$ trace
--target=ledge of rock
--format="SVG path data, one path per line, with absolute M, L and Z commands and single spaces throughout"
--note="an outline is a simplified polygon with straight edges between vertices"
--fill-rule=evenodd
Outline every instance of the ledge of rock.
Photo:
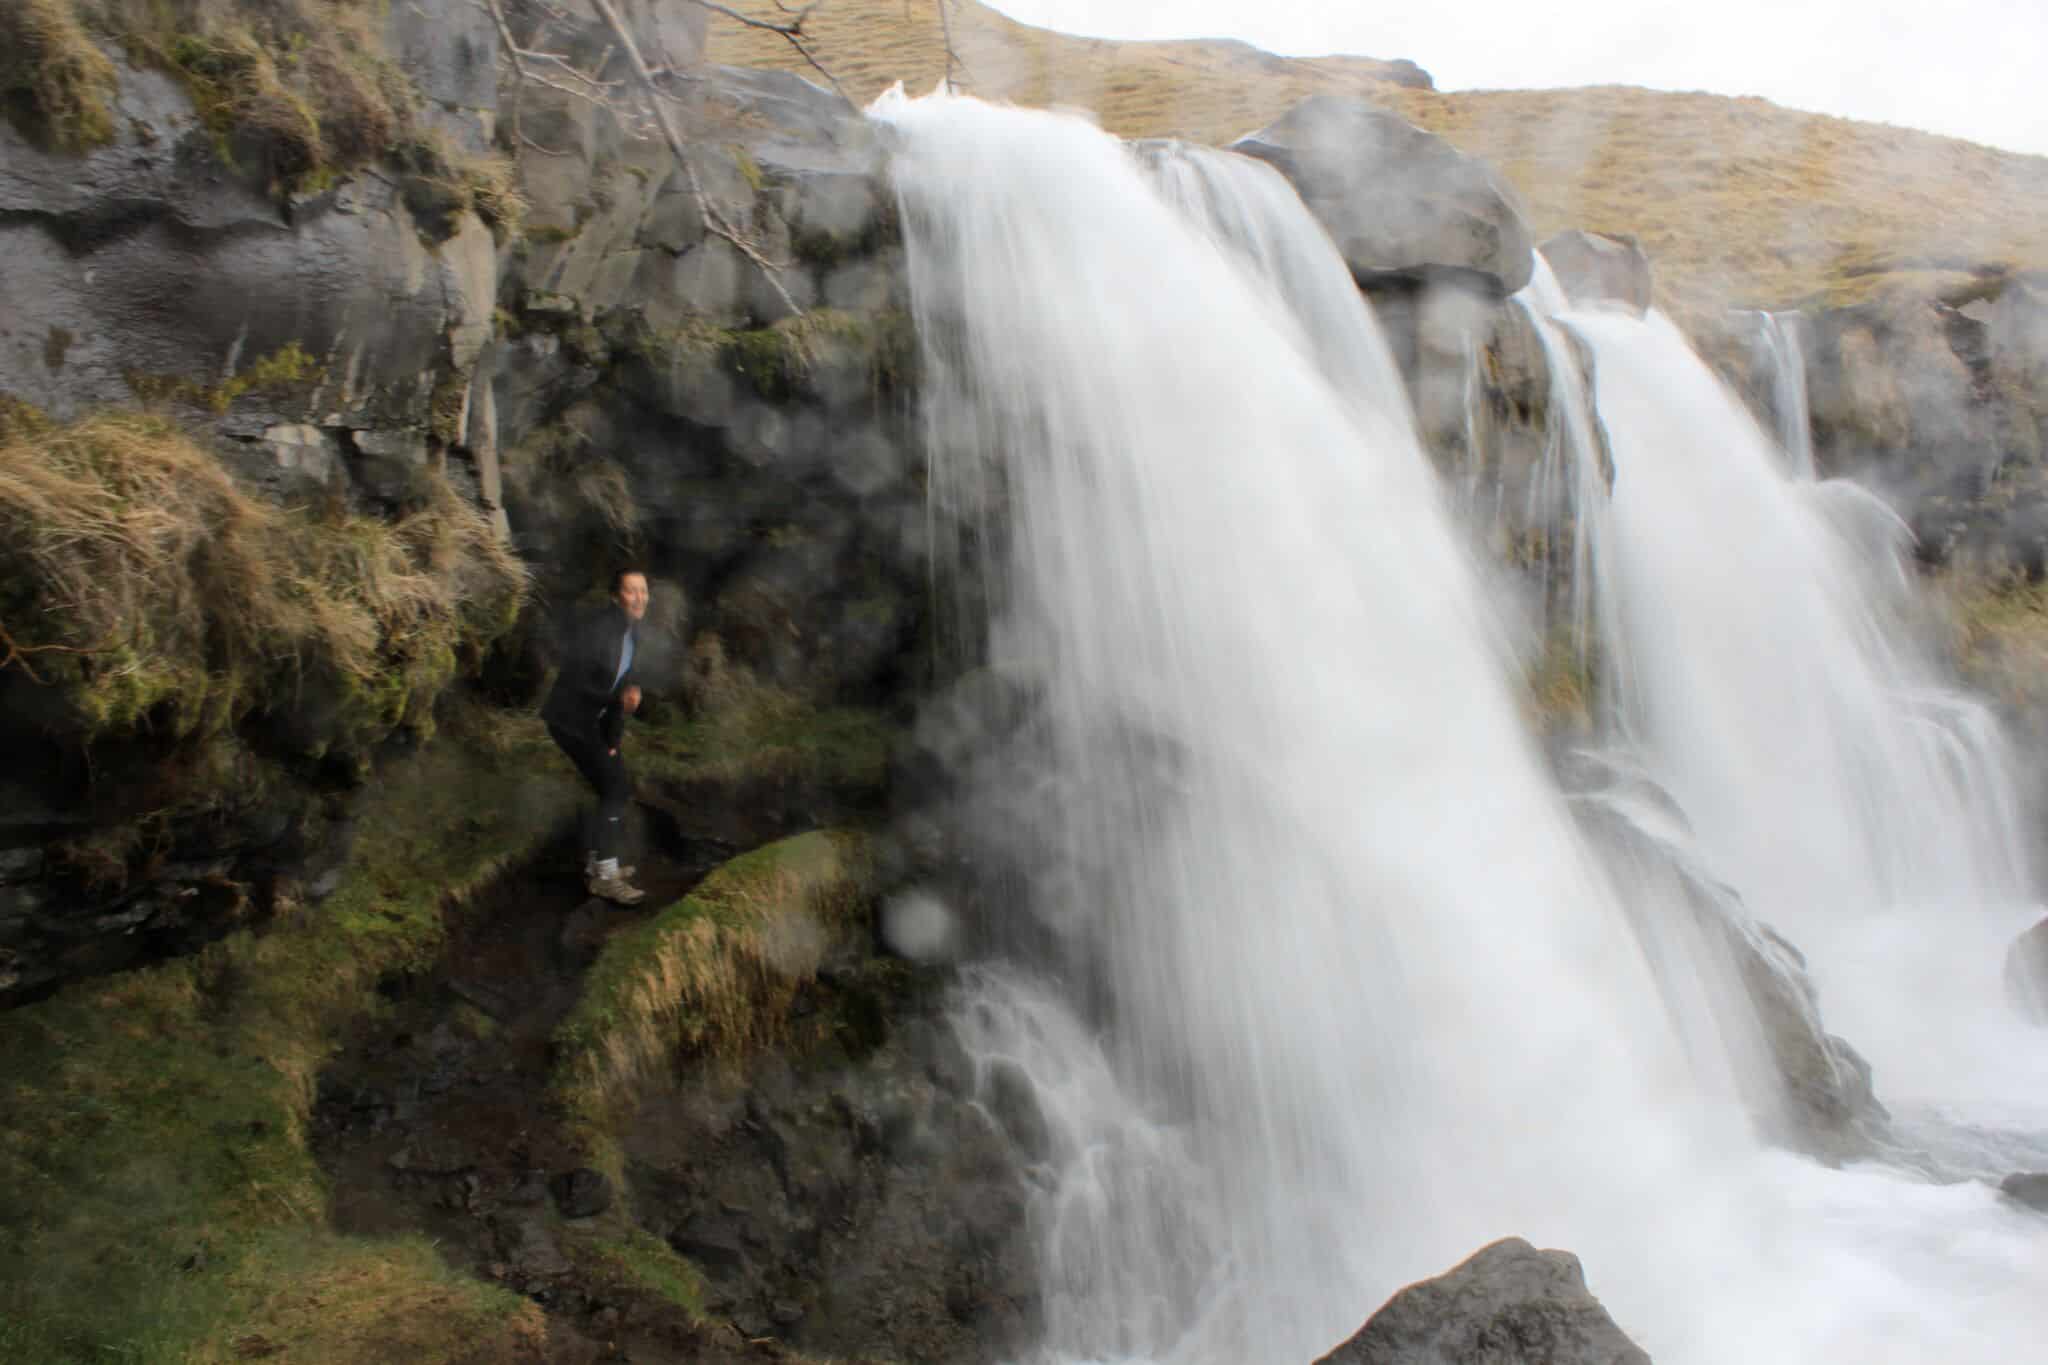
M 1519 1238 L 1507 1238 L 1490 1245 L 1444 1275 L 1409 1286 L 1390 1299 L 1354 1336 L 1318 1361 L 1317 1365 L 1480 1365 L 1650 1365 L 1650 1358 L 1622 1332 L 1587 1288 L 1578 1258 L 1565 1251 L 1539 1250 Z
M 1572 303 L 1582 306 L 1619 306 L 1637 317 L 1643 316 L 1653 304 L 1653 285 L 1651 263 L 1634 238 L 1572 229 L 1552 236 L 1540 248 Z
M 1450 143 L 1362 100 L 1318 95 L 1301 102 L 1274 124 L 1234 144 L 1233 150 L 1270 162 L 1288 177 L 1307 206 L 1331 235 L 1361 285 L 1390 274 L 1428 279 L 1469 277 L 1501 296 L 1525 286 L 1533 270 L 1533 244 L 1515 192 L 1491 166 L 1458 152 Z

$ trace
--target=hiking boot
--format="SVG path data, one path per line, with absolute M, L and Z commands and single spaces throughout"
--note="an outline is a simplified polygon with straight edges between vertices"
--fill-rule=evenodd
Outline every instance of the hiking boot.
M 586 878 L 586 888 L 590 895 L 624 907 L 638 904 L 644 897 L 644 892 L 631 883 L 627 869 L 622 868 L 619 875 L 607 879 L 592 874 Z
M 587 854 L 583 866 L 583 874 L 587 882 L 597 878 L 597 860 L 594 854 Z M 637 866 L 621 862 L 618 876 L 623 880 L 630 881 L 637 873 Z

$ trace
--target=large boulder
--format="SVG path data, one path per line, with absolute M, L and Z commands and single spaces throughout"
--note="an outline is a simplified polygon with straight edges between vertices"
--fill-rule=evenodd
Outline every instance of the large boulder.
M 694 1067 L 675 1093 L 647 1104 L 628 1128 L 623 1143 L 638 1217 L 701 1269 L 707 1307 L 752 1336 L 774 1335 L 808 1355 L 936 1361 L 1013 1359 L 1039 1329 L 1039 1289 L 1029 1211 L 1033 1133 L 1004 1126 L 1030 1120 L 1003 1110 L 947 1023 L 907 1006 L 891 965 L 837 966 L 830 982 L 805 995 L 804 1008 L 838 1016 L 827 1050 L 758 1058 L 743 1075 Z
M 1650 1365 L 1650 1357 L 1626 1336 L 1589 1291 L 1578 1259 L 1569 1252 L 1537 1249 L 1519 1238 L 1507 1238 L 1488 1246 L 1444 1275 L 1409 1286 L 1389 1300 L 1354 1336 L 1322 1358 L 1317 1365 Z
M 1654 302 L 1650 260 L 1634 238 L 1577 230 L 1554 234 L 1540 249 L 1571 301 L 1578 306 L 1617 306 L 1640 318 Z
M 1268 161 L 1282 171 L 1332 237 L 1361 284 L 1389 274 L 1420 278 L 1468 276 L 1499 296 L 1519 289 L 1530 280 L 1533 264 L 1531 237 L 1516 193 L 1490 165 L 1458 152 L 1450 143 L 1362 100 L 1320 94 L 1299 103 L 1276 123 L 1235 143 L 1233 150 Z

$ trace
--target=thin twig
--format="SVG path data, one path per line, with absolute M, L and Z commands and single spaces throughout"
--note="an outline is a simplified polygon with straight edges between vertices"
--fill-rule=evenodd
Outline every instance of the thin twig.
M 832 89 L 851 105 L 851 100 L 830 70 L 821 63 L 806 43 L 802 25 L 816 7 L 816 3 L 806 5 L 799 10 L 792 11 L 778 2 L 778 8 L 794 16 L 789 23 L 784 24 L 752 17 L 712 0 L 692 0 L 700 7 L 710 12 L 725 16 L 746 27 L 779 35 L 815 70 L 830 84 Z
M 951 29 L 948 8 L 948 0 L 934 0 L 941 22 L 943 43 L 946 58 L 945 81 L 948 93 L 952 93 L 954 88 L 953 70 L 957 61 L 965 72 L 965 64 L 957 56 Z
M 86 656 L 94 654 L 98 650 L 54 644 L 27 646 L 19 645 L 6 630 L 4 625 L 0 625 L 0 646 L 5 646 L 6 654 L 0 660 L 0 671 L 17 664 L 34 684 L 41 686 L 47 684 L 28 661 L 28 656 L 44 653 L 53 653 Z
M 803 311 L 781 281 L 780 273 L 750 241 L 724 221 L 704 192 L 683 139 L 661 97 L 660 92 L 636 44 L 610 0 L 590 0 L 594 9 L 612 30 L 647 95 L 650 110 L 686 178 L 707 229 L 724 238 L 760 269 L 793 315 L 802 315 Z

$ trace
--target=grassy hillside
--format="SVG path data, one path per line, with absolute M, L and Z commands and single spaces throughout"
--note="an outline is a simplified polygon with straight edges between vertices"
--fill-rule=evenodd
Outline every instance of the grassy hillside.
M 1125 136 L 1171 135 L 1220 144 L 1257 129 L 1310 92 L 1341 92 L 1373 99 L 1499 166 L 1525 194 L 1539 238 L 1571 226 L 1638 235 L 1657 261 L 1662 302 L 1686 310 L 1732 303 L 1776 307 L 1810 301 L 1849 302 L 1895 284 L 1928 284 L 1967 293 L 1975 276 L 1994 269 L 2048 268 L 2048 161 L 1902 129 L 1794 112 L 1761 100 L 1621 88 L 1445 94 L 1393 84 L 1396 64 L 1359 57 L 1283 59 L 1231 41 L 1119 42 L 1070 37 L 1016 23 L 970 0 L 948 0 L 957 80 L 974 93 L 1034 105 L 1071 105 L 1094 109 L 1106 128 Z M 938 0 L 823 0 L 803 23 L 811 49 L 854 100 L 863 102 L 897 79 L 915 93 L 933 88 L 947 68 Z M 720 63 L 787 67 L 819 79 L 781 36 L 713 16 L 709 55 Z M 787 23 L 771 0 L 739 0 L 734 9 Z

